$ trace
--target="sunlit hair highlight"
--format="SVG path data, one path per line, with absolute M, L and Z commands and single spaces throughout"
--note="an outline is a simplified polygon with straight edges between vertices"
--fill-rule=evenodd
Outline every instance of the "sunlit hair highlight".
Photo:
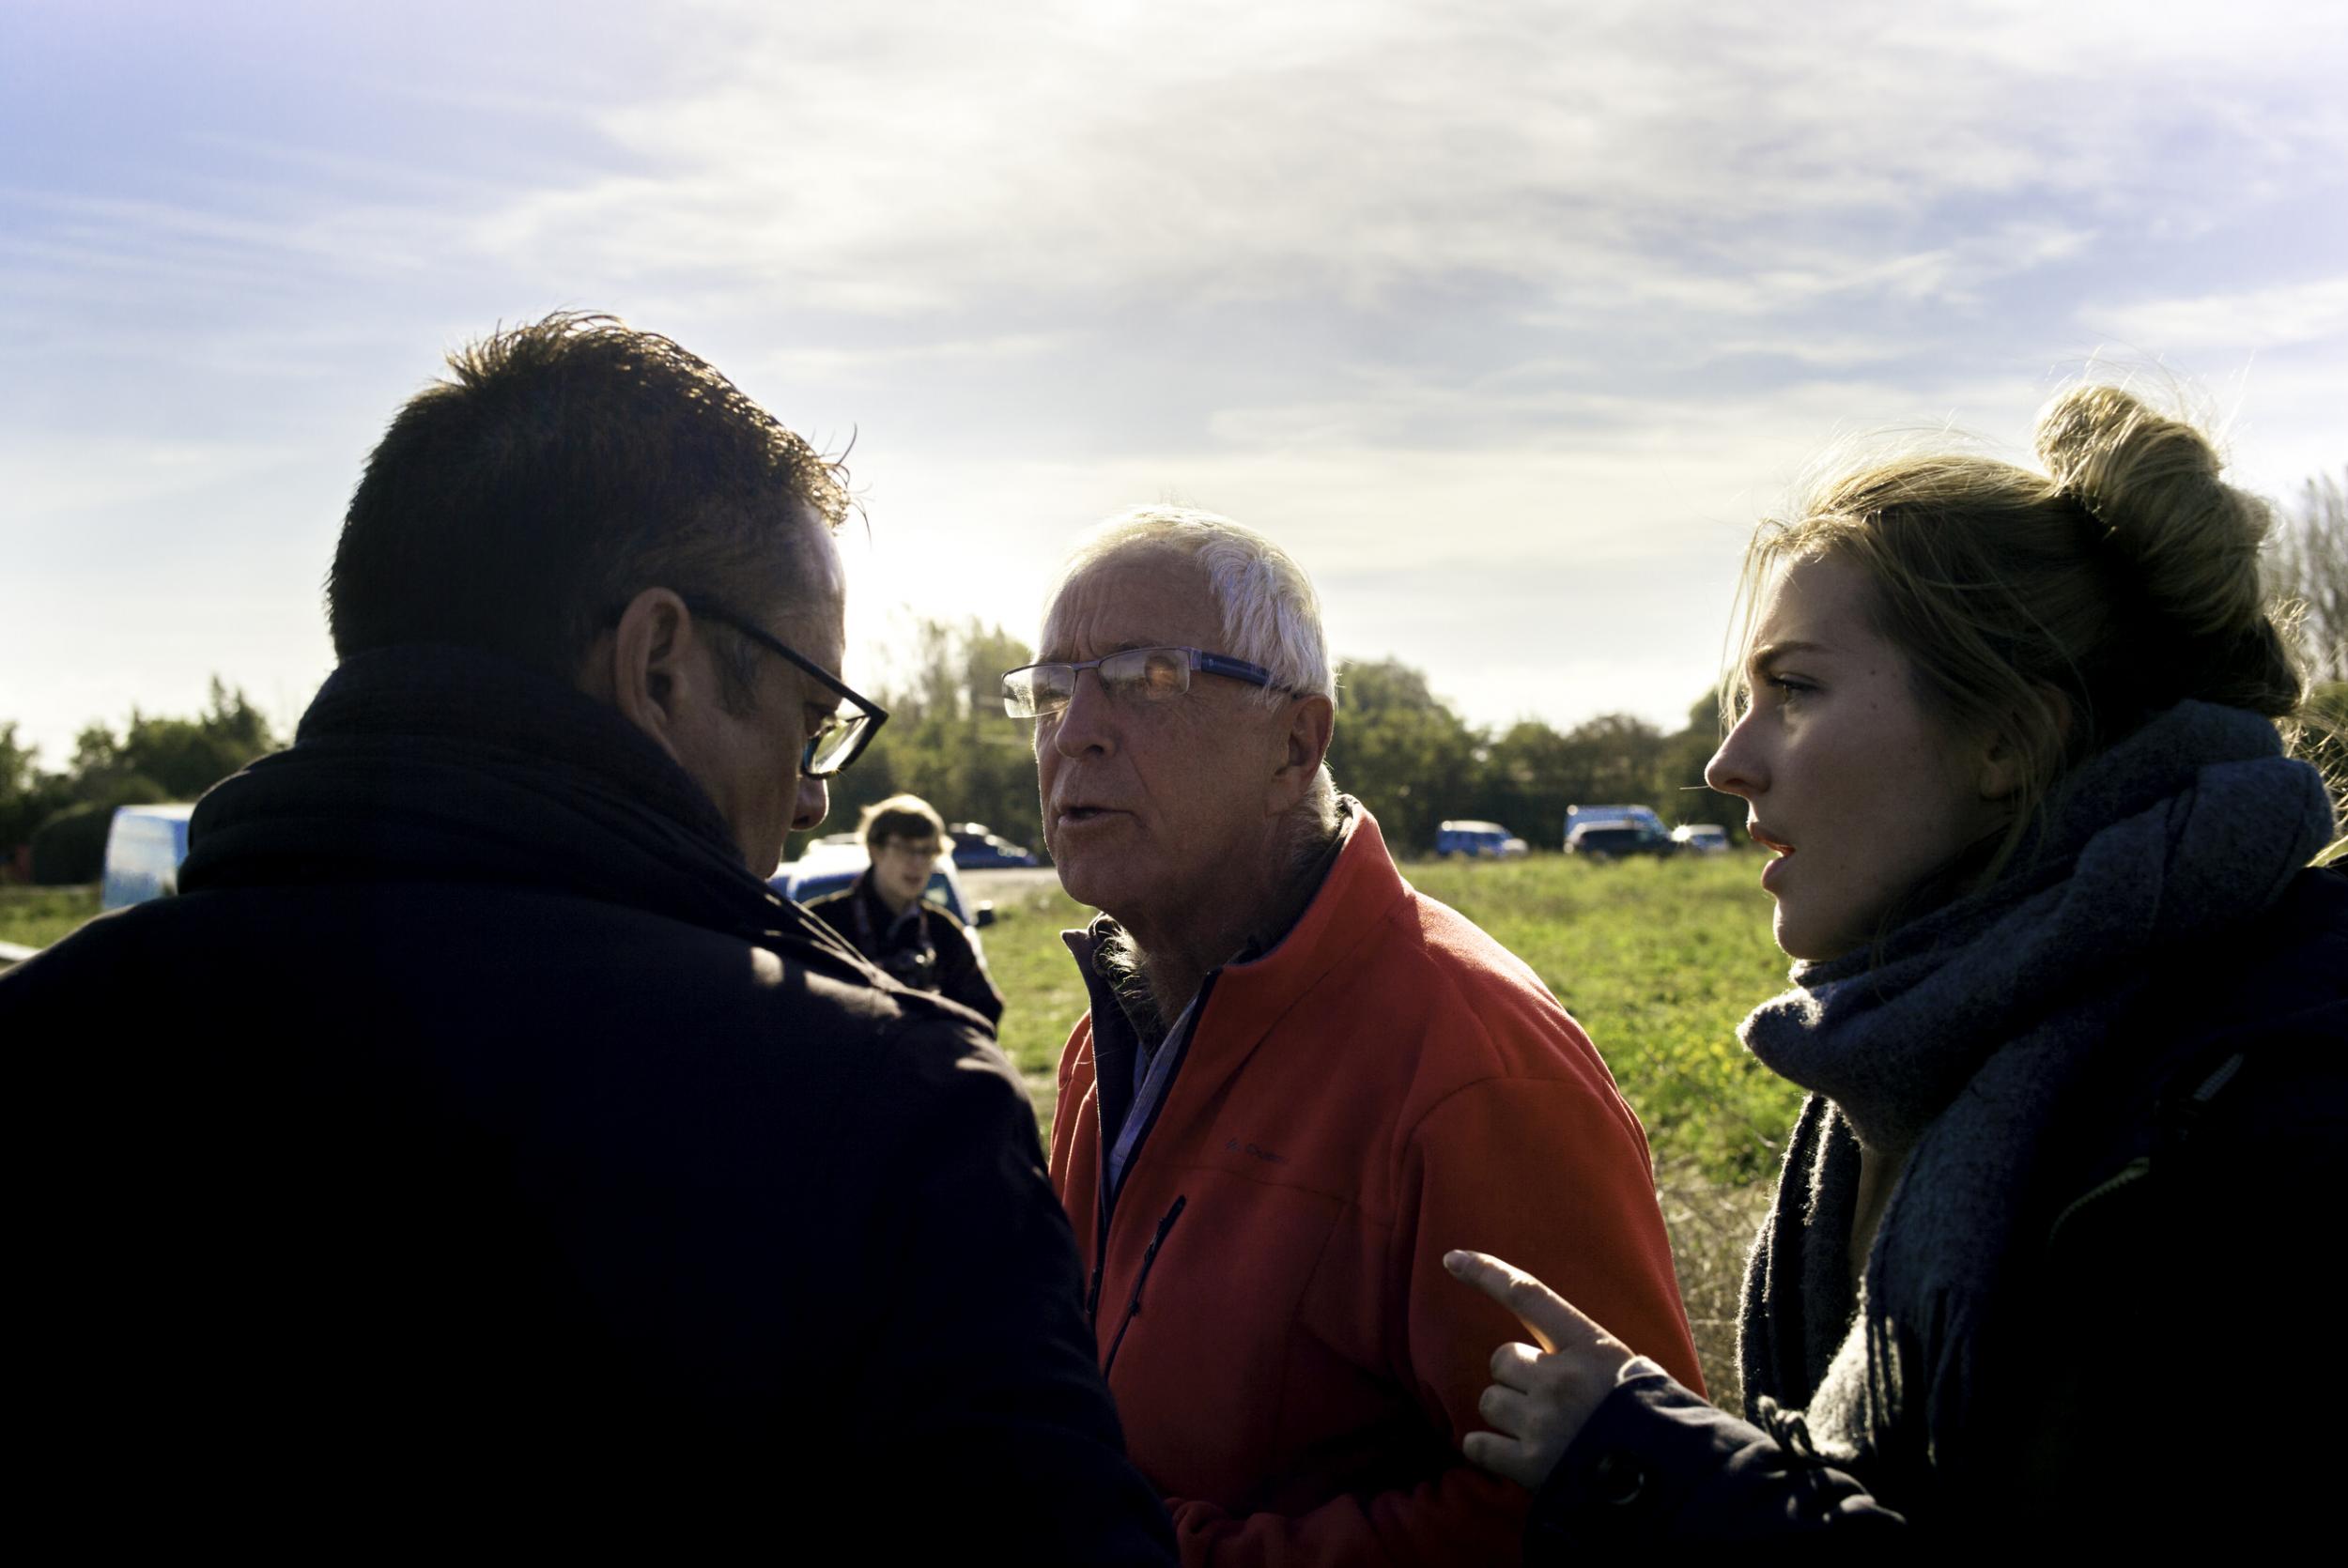
M 1336 695 L 1317 592 L 1302 567 L 1274 541 L 1223 515 L 1189 507 L 1143 505 L 1107 518 L 1082 537 L 1067 558 L 1047 599 L 1048 607 L 1076 577 L 1111 560 L 1135 554 L 1158 553 L 1195 561 L 1202 568 L 1213 592 L 1227 646 L 1217 650 L 1271 669 L 1275 685 L 1291 694 Z M 1284 693 L 1268 689 L 1263 699 L 1277 702 Z
M 892 838 L 912 840 L 945 838 L 944 819 L 925 799 L 910 793 L 901 793 L 871 804 L 862 810 L 856 832 L 868 850 L 876 850 L 882 841 Z
M 805 588 L 812 536 L 800 518 L 835 531 L 852 505 L 842 468 L 781 424 L 707 362 L 669 339 L 601 315 L 564 312 L 498 331 L 448 356 L 448 375 L 408 400 L 375 450 L 350 501 L 327 585 L 330 623 L 338 656 L 400 644 L 448 643 L 505 654 L 568 680 L 615 607 L 651 586 L 712 596 L 749 613 Z M 747 699 L 758 670 L 756 648 L 720 631 L 734 656 L 719 665 L 729 707 Z
M 2266 502 L 2222 483 L 2220 455 L 2203 432 L 2116 386 L 2087 385 L 2062 393 L 2040 413 L 2034 441 L 2045 472 L 1968 453 L 1913 451 L 1819 472 L 1800 486 L 1784 517 L 1763 520 L 1748 547 L 1739 584 L 1734 673 L 1723 684 L 1723 720 L 1733 723 L 1746 698 L 1746 661 L 1760 604 L 1784 569 L 1805 561 L 1832 559 L 1857 567 L 1869 583 L 1873 628 L 1908 658 L 1916 698 L 1951 735 L 1991 739 L 2020 763 L 2008 829 L 1980 860 L 1975 886 L 2002 871 L 2069 771 L 2176 702 L 2194 698 L 2284 719 L 2300 708 L 2305 684 L 2284 638 L 2262 599 L 2258 552 L 2272 524 Z

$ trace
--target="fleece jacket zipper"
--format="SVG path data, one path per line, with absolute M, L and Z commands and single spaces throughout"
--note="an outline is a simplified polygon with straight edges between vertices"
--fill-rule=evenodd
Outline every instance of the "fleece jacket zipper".
M 1104 1284 L 1114 1202 L 1109 1175 L 1109 1138 L 1106 1127 L 1097 1128 L 1100 1145 L 1096 1176 L 1096 1237 L 1095 1260 L 1086 1294 L 1087 1320 L 1097 1329 L 1100 1299 Z M 1128 1161 L 1125 1174 L 1130 1177 L 1166 1099 L 1171 1097 L 1191 1040 L 1204 1019 L 1211 993 L 1220 973 L 1220 968 L 1208 973 L 1189 1011 L 1190 1024 L 1173 1044 L 1178 1053 L 1163 1094 L 1148 1108 L 1146 1118 Z M 1145 1255 L 1145 1268 L 1170 1220 L 1162 1220 L 1160 1233 Z M 1179 1212 L 1182 1202 L 1178 1199 L 1174 1211 Z
M 1103 1379 L 1106 1381 L 1128 1329 L 1141 1310 L 1143 1290 L 1161 1247 L 1186 1207 L 1186 1195 L 1178 1195 L 1169 1209 L 1157 1223 L 1152 1237 L 1145 1251 L 1134 1287 L 1121 1320 L 1103 1366 Z

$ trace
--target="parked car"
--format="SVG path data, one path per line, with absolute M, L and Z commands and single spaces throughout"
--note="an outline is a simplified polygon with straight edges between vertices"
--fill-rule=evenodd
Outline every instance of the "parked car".
M 1677 852 L 1680 847 L 1660 824 L 1628 823 L 1581 824 L 1568 836 L 1566 850 L 1598 863 L 1638 855 L 1666 857 Z
M 1439 858 L 1447 858 L 1455 854 L 1468 857 L 1503 859 L 1522 857 L 1529 854 L 1529 845 L 1522 838 L 1512 836 L 1505 826 L 1491 822 L 1461 820 L 1442 822 L 1436 838 L 1434 852 Z
M 769 881 L 771 886 L 787 898 L 802 904 L 847 887 L 870 866 L 870 855 L 860 841 L 852 839 L 844 844 L 822 839 L 811 845 L 799 860 L 780 865 Z M 977 930 L 994 922 L 993 903 L 970 899 L 950 860 L 939 860 L 923 893 L 924 899 L 951 913 L 968 930 L 973 947 L 984 958 Z
M 1653 808 L 1643 805 L 1626 804 L 1620 805 L 1569 806 L 1564 819 L 1564 846 L 1573 852 L 1577 833 L 1605 828 L 1632 827 L 1648 829 L 1660 836 L 1668 838 L 1667 826 Z
M 959 869 L 1032 868 L 1041 864 L 1040 858 L 1025 846 L 1013 842 L 978 823 L 960 823 L 950 826 L 952 863 Z
M 1710 823 L 1682 824 L 1673 829 L 1671 837 L 1683 852 L 1710 854 L 1726 853 L 1731 848 L 1726 829 L 1721 825 Z
M 110 910 L 177 893 L 178 869 L 188 853 L 188 824 L 193 804 L 156 804 L 120 807 L 115 811 L 109 828 L 102 870 L 100 908 Z

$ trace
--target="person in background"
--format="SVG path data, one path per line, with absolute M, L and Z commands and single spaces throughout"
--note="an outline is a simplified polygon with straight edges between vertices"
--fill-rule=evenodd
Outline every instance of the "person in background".
M 2284 754 L 2277 725 L 2301 704 L 2303 683 L 2259 586 L 2264 504 L 2226 485 L 2204 436 L 2116 388 L 2085 387 L 2052 403 L 2036 433 L 2044 471 L 1958 454 L 1897 459 L 1834 478 L 1757 535 L 1748 559 L 1742 712 L 1707 770 L 1711 787 L 1745 798 L 1795 987 L 1748 1018 L 1742 1038 L 1761 1064 L 1810 1090 L 1748 1270 L 1742 1330 L 1745 1420 L 1716 1410 L 1531 1270 L 1463 1250 L 1447 1266 L 1513 1309 L 1540 1343 L 1502 1345 L 1469 1457 L 1537 1492 L 1527 1556 L 1560 1562 L 1657 1544 L 1815 1537 L 1813 1558 L 2051 1538 L 2168 1552 L 2219 1542 L 2256 1558 L 2332 1514 L 2337 1426 L 2309 1326 L 2348 1163 L 2348 874 L 2309 866 L 2336 831 L 2324 779 Z
M 351 498 L 328 586 L 337 663 L 288 748 L 213 788 L 197 806 L 179 895 L 104 916 L 0 976 L 0 1024 L 26 1119 L 10 1145 L 27 1172 L 11 1222 L 11 1419 L 39 1439 L 15 1470 L 22 1502 L 82 1543 L 300 1543 L 300 1555 L 445 1555 L 458 1539 L 575 1556 L 757 1552 L 855 1561 L 950 1561 L 983 1516 L 988 1550 L 1012 1562 L 1171 1562 L 1165 1513 L 1129 1464 L 1090 1348 L 1073 1244 L 1017 1074 L 964 1010 L 890 986 L 830 930 L 766 885 L 787 835 L 826 814 L 828 777 L 852 762 L 885 715 L 842 681 L 844 584 L 833 535 L 848 501 L 835 468 L 697 356 L 611 318 L 563 313 L 468 346 L 395 416 Z
M 843 936 L 878 967 L 907 988 L 936 992 L 974 1010 L 993 1025 L 999 1022 L 1005 1005 L 968 933 L 951 912 L 927 901 L 923 896 L 938 860 L 948 851 L 943 820 L 926 801 L 913 794 L 900 794 L 871 805 L 862 814 L 858 828 L 871 863 L 850 886 L 805 906 Z
M 1097 1344 L 1137 1465 L 1171 1503 L 1184 1561 L 1215 1565 L 1486 1562 L 1514 1558 L 1525 1499 L 1459 1456 L 1506 1314 L 1457 1289 L 1440 1265 L 1448 1247 L 1523 1248 L 1624 1324 L 1625 1336 L 1691 1383 L 1699 1376 L 1641 1129 L 1586 1035 L 1528 967 L 1459 914 L 1414 892 L 1400 875 L 1368 810 L 1336 793 L 1324 761 L 1335 721 L 1333 674 L 1313 585 L 1285 550 L 1228 519 L 1186 509 L 1147 509 L 1114 519 L 1080 541 L 1048 603 L 1039 663 L 1006 675 L 1007 711 L 1032 719 L 1047 843 L 1066 891 L 1104 913 L 1067 939 L 1089 994 L 1060 1063 L 1050 1171 L 1079 1234 Z

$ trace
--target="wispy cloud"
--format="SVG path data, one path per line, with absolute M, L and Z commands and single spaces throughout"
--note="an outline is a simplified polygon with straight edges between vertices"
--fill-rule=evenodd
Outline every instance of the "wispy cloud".
M 2348 274 L 2308 282 L 2085 308 L 2078 314 L 2082 325 L 2134 345 L 2156 345 L 2167 350 L 2289 347 L 2348 337 Z
M 281 583 L 282 649 L 318 650 L 315 585 L 341 495 L 391 410 L 459 339 L 561 305 L 607 308 L 681 338 L 818 439 L 852 431 L 873 524 L 858 621 L 883 636 L 891 603 L 1024 621 L 1049 562 L 1078 525 L 1135 500 L 1191 499 L 1275 529 L 1323 574 L 1340 645 L 1419 663 L 1484 718 L 1624 707 L 1672 718 L 1707 678 L 1738 537 L 1821 442 L 1880 424 L 1972 427 L 2013 452 L 2052 378 L 2110 344 L 2184 362 L 2226 386 L 2248 471 L 2271 487 L 2338 461 L 2348 284 L 2324 268 L 2348 246 L 2348 8 L 2326 3 L 1968 0 L 1902 11 L 1851 0 L 1792 8 L 1618 0 L 1375 0 L 1271 7 L 1233 0 L 1018 0 L 799 7 L 720 0 L 649 8 L 589 0 L 328 11 L 260 0 L 122 31 L 97 5 L 44 8 L 0 65 L 0 515 L 50 617 L 0 619 L 0 669 L 33 667 L 69 619 L 93 644 L 222 649 L 219 607 Z M 223 671 L 263 691 L 303 686 L 250 638 Z M 142 526 L 173 542 L 171 573 L 153 577 L 123 541 Z M 59 684 L 51 733 L 107 709 Z
M 586 253 L 619 269 L 757 268 L 796 296 L 853 311 L 941 311 L 1020 290 L 1376 299 L 1427 278 L 1505 277 L 1580 301 L 1593 295 L 1749 314 L 1854 289 L 1962 301 L 1987 281 L 2074 255 L 2115 206 L 2162 203 L 2164 175 L 2145 156 L 2207 92 L 2205 26 L 2128 11 L 2124 44 L 2137 73 L 2113 79 L 2109 38 L 2091 55 L 2065 47 L 2120 20 L 2114 8 L 2062 8 L 2032 20 L 2032 57 L 2017 65 L 2008 7 L 1976 5 L 1928 27 L 1880 23 L 1876 8 L 1819 6 L 1803 16 L 1665 6 L 1426 7 L 1367 3 L 1329 15 L 1241 6 L 920 8 L 891 21 L 793 18 L 786 30 L 734 16 L 738 45 L 674 95 L 606 113 L 598 129 L 653 171 L 544 192 L 487 224 L 483 243 L 504 254 Z M 2336 118 L 2241 128 L 2207 159 L 2348 153 Z M 1992 201 L 2050 206 L 1981 223 L 1951 208 Z M 2304 68 L 2263 52 L 2245 66 L 2286 85 Z

